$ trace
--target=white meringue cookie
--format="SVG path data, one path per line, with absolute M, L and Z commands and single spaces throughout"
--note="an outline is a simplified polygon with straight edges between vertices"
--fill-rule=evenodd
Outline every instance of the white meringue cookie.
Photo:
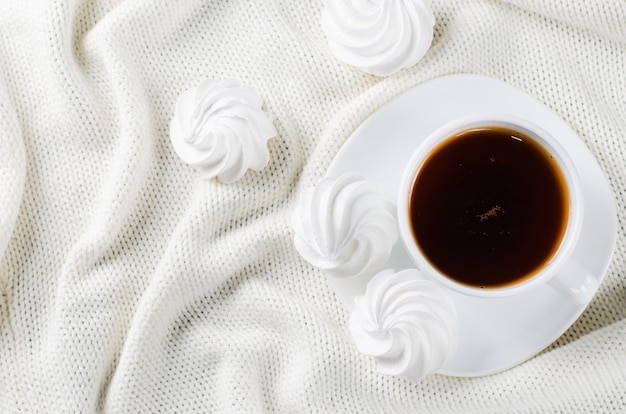
M 453 301 L 444 289 L 434 282 L 422 279 L 418 269 L 408 269 L 395 273 L 391 268 L 380 272 L 368 283 L 365 295 L 355 298 L 355 308 L 350 317 L 349 328 L 355 343 L 361 353 L 377 358 L 377 369 L 382 374 L 398 376 L 409 379 L 419 379 L 440 369 L 446 360 L 455 351 L 458 338 L 457 316 Z
M 300 205 L 295 209 L 292 218 L 292 226 L 295 231 L 294 244 L 301 256 L 311 264 L 324 270 L 329 276 L 341 278 L 357 276 L 378 271 L 388 258 L 392 248 L 398 238 L 398 227 L 393 203 L 382 196 L 380 189 L 374 184 L 355 174 L 347 173 L 336 179 L 326 178 L 322 179 L 315 188 L 303 194 Z
M 218 177 L 223 182 L 230 183 L 238 180 L 250 169 L 258 171 L 265 167 L 269 161 L 269 152 L 267 148 L 267 141 L 277 135 L 271 117 L 261 109 L 262 99 L 253 88 L 242 85 L 240 81 L 232 79 L 221 82 L 207 80 L 181 94 L 176 104 L 175 113 L 170 125 L 170 133 L 171 141 L 176 152 L 183 161 L 193 166 L 206 178 Z
M 321 27 L 328 39 L 330 49 L 336 58 L 365 72 L 379 76 L 387 76 L 417 63 L 428 50 L 432 42 L 435 19 L 431 6 L 430 0 L 327 0 L 321 18 Z

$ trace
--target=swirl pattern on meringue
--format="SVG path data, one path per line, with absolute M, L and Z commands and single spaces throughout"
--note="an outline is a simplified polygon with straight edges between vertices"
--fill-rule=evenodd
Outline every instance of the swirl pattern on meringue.
M 393 203 L 384 197 L 377 185 L 355 174 L 345 173 L 336 179 L 324 178 L 314 188 L 303 194 L 301 202 L 292 214 L 292 226 L 295 232 L 294 243 L 299 254 L 312 265 L 324 270 L 329 276 L 341 278 L 357 276 L 378 271 L 387 260 L 393 246 L 398 238 L 398 226 Z
M 431 6 L 430 0 L 327 0 L 321 19 L 321 27 L 328 39 L 330 50 L 336 58 L 365 72 L 379 76 L 387 76 L 417 63 L 427 52 L 432 42 L 435 19 Z
M 367 285 L 365 296 L 355 298 L 355 308 L 351 315 L 349 323 L 350 332 L 359 351 L 366 355 L 376 357 L 378 373 L 412 379 L 419 379 L 440 369 L 447 359 L 455 351 L 458 338 L 457 316 L 453 301 L 444 289 L 434 282 L 421 279 L 421 273 L 416 269 L 408 269 L 396 273 L 390 269 L 386 269 L 374 276 Z
M 237 181 L 250 169 L 259 171 L 265 167 L 269 161 L 269 153 L 266 142 L 277 134 L 270 115 L 262 110 L 262 99 L 254 89 L 244 85 L 238 80 L 231 79 L 221 82 L 207 80 L 181 94 L 176 104 L 175 113 L 170 125 L 170 137 L 175 151 L 182 160 L 196 168 L 204 178 L 218 177 L 222 182 L 229 183 Z

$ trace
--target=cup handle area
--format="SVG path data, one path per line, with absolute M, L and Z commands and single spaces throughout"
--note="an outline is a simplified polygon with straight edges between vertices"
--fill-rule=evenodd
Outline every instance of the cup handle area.
M 549 285 L 559 292 L 569 296 L 579 305 L 585 305 L 589 303 L 597 290 L 599 286 L 599 280 L 585 268 L 575 261 L 571 260 L 564 265 L 562 270 L 549 281 Z

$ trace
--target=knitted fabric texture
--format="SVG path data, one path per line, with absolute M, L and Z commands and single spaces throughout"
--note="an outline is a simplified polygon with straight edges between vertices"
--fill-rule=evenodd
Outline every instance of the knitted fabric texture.
M 52 0 L 33 2 L 2 0 L 0 12 L 0 412 L 108 413 L 169 412 L 488 412 L 492 413 L 619 412 L 626 411 L 626 192 L 626 23 L 626 6 L 622 0 L 587 2 L 580 0 L 432 0 L 435 22 L 432 46 L 420 62 L 389 77 L 370 76 L 334 59 L 319 24 L 324 1 L 253 0 Z M 348 333 L 348 314 L 327 284 L 324 274 L 304 261 L 295 250 L 289 218 L 303 190 L 318 182 L 347 138 L 364 119 L 391 98 L 429 79 L 455 73 L 474 73 L 496 77 L 524 91 L 553 109 L 581 136 L 608 177 L 619 210 L 618 244 L 606 277 L 595 299 L 571 328 L 546 350 L 515 368 L 488 377 L 458 378 L 435 375 L 416 382 L 377 374 L 375 361 L 359 353 Z M 230 185 L 204 178 L 178 158 L 170 143 L 169 128 L 178 95 L 205 79 L 236 79 L 258 90 L 279 134 L 269 141 L 270 164 Z

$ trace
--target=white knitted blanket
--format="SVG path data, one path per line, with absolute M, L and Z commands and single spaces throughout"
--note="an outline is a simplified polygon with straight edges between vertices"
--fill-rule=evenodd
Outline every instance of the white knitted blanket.
M 626 412 L 626 163 L 626 4 L 621 0 L 432 0 L 436 20 L 432 47 L 418 64 L 385 78 L 365 74 L 339 62 L 331 54 L 319 23 L 324 1 L 254 0 L 1 0 L 0 9 L 0 412 L 70 413 L 235 412 L 433 412 L 550 413 Z M 515 368 L 488 377 L 456 378 L 436 374 L 414 382 L 377 374 L 375 361 L 358 353 L 347 330 L 348 315 L 320 271 L 307 264 L 295 251 L 289 218 L 303 189 L 318 182 L 349 135 L 369 114 L 406 89 L 430 79 L 453 73 L 483 74 L 506 81 L 548 105 L 580 135 L 607 176 L 615 196 L 619 220 L 617 249 L 603 284 L 589 307 L 567 332 L 543 352 Z M 269 142 L 270 165 L 231 184 L 204 179 L 175 155 L 168 135 L 177 95 L 205 79 L 237 78 L 258 90 L 279 134 Z

